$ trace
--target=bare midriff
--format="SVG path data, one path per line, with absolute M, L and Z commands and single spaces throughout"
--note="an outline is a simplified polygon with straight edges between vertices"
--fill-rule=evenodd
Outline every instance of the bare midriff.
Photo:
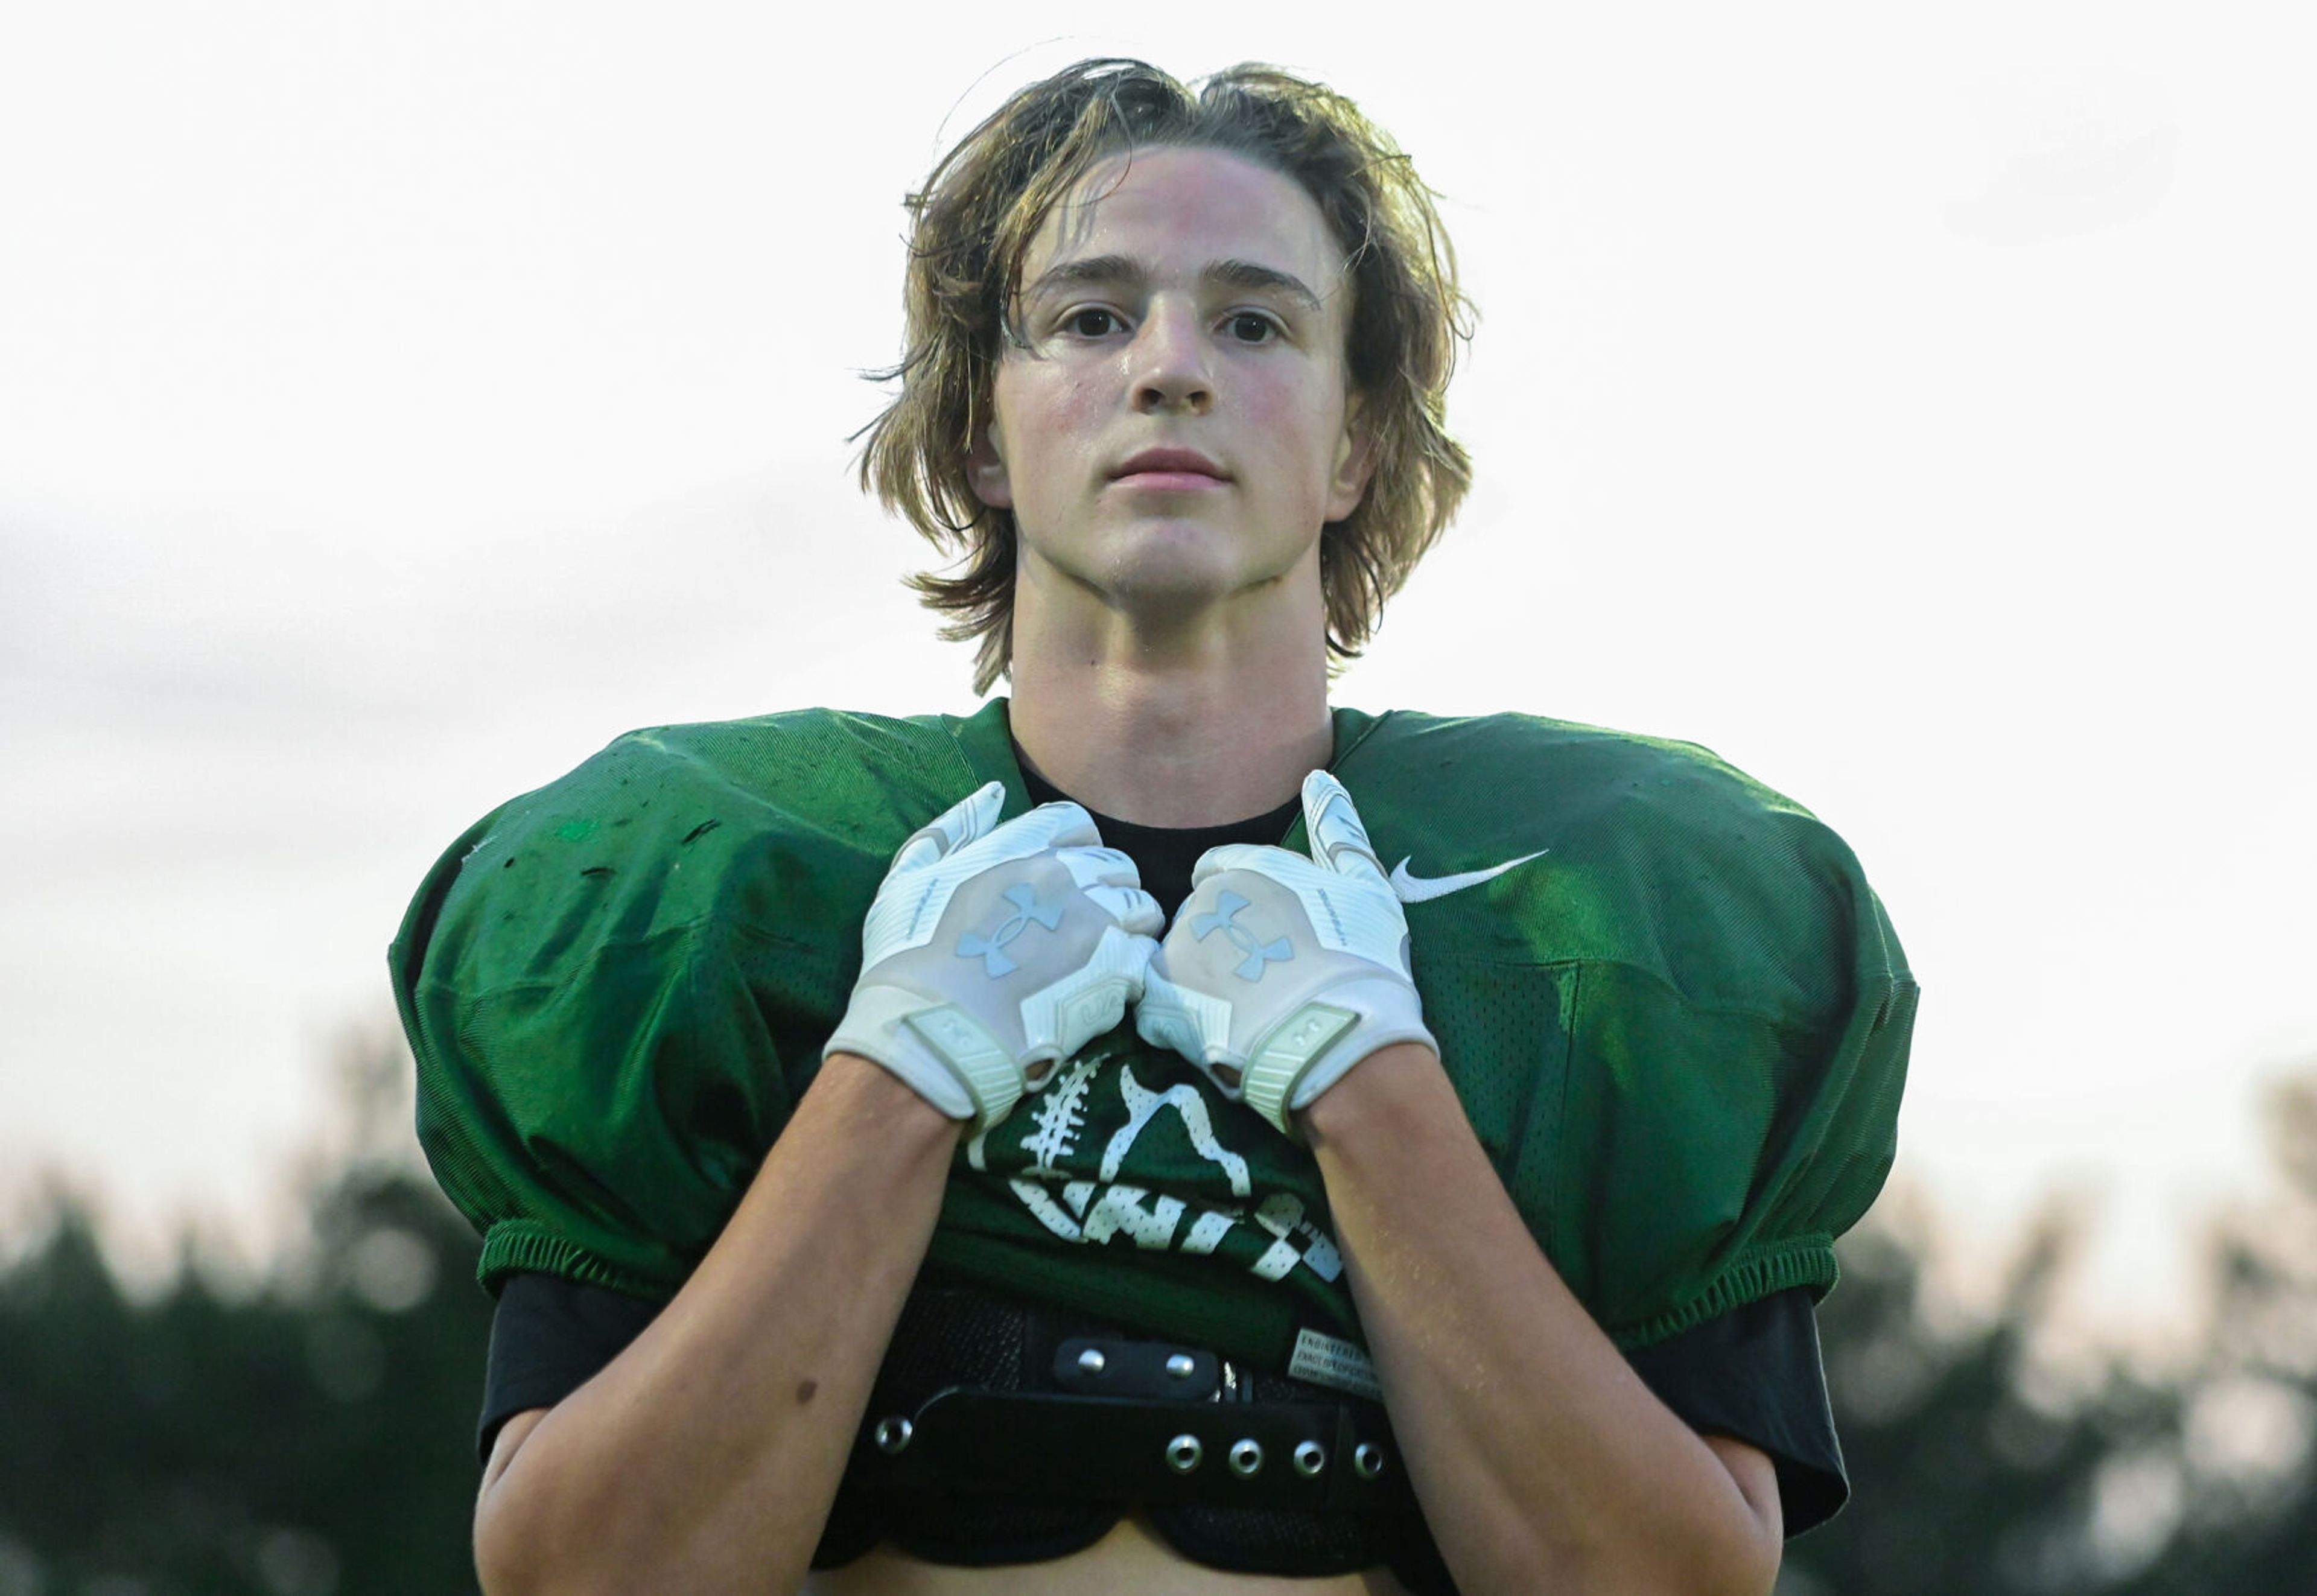
M 962 1567 L 926 1563 L 882 1547 L 840 1569 L 814 1573 L 804 1588 L 809 1596 L 1080 1596 L 1093 1591 L 1107 1596 L 1409 1596 L 1404 1585 L 1383 1567 L 1328 1578 L 1292 1577 L 1230 1573 L 1190 1562 L 1162 1538 L 1146 1518 L 1137 1513 L 1123 1519 L 1105 1538 L 1077 1554 L 1050 1561 L 989 1567 Z

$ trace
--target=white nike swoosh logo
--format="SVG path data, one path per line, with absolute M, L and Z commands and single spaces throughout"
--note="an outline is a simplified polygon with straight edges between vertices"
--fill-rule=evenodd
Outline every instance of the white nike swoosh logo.
M 1438 898 L 1490 880 L 1551 850 L 1538 851 L 1488 868 L 1435 878 L 1421 878 L 1411 875 L 1408 868 L 1411 856 L 1403 858 L 1391 872 L 1390 882 L 1399 899 L 1406 904 Z

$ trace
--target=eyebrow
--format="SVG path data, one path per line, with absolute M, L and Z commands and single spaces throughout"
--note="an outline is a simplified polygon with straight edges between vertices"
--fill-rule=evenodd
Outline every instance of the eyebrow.
M 1029 289 L 1031 295 L 1074 286 L 1114 285 L 1141 288 L 1148 284 L 1149 273 L 1141 263 L 1123 254 L 1085 257 L 1059 264 L 1041 274 Z M 1280 292 L 1316 314 L 1322 309 L 1322 300 L 1313 290 L 1294 275 L 1252 261 L 1227 259 L 1209 263 L 1199 274 L 1203 283 L 1254 291 Z

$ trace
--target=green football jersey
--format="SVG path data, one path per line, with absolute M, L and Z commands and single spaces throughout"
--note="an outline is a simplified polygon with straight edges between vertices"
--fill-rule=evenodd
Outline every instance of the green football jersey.
M 1533 1234 L 1572 1289 L 1620 1345 L 1643 1346 L 1779 1289 L 1834 1284 L 1833 1242 L 1874 1200 L 1890 1165 L 1917 989 L 1889 923 L 1847 846 L 1808 813 L 1695 747 L 1520 715 L 1463 719 L 1336 710 L 1334 772 L 1350 791 L 1404 901 L 1424 1011 L 1472 1125 Z M 910 831 L 987 780 L 1005 784 L 1009 818 L 1028 807 L 1001 699 L 971 717 L 881 718 L 818 710 L 630 733 L 563 779 L 500 807 L 457 841 L 423 883 L 390 953 L 394 985 L 418 1066 L 418 1134 L 441 1185 L 482 1235 L 481 1280 L 539 1269 L 662 1300 L 675 1293 L 720 1232 L 812 1076 L 860 968 L 860 927 L 895 850 Z M 1142 1043 L 1128 1018 L 955 1155 L 928 1267 L 1339 1386 L 1364 1384 L 1357 1323 L 1315 1162 L 1179 1058 Z

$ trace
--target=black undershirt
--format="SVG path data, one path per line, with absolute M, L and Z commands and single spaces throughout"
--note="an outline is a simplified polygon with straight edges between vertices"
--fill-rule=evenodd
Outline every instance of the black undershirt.
M 1212 847 L 1245 843 L 1276 845 L 1301 813 L 1300 797 L 1263 814 L 1220 826 L 1178 829 L 1142 826 L 1088 811 L 1105 845 L 1126 854 L 1135 861 L 1144 890 L 1152 894 L 1169 922 L 1191 891 L 1191 876 L 1198 858 Z M 1015 754 L 1032 804 L 1074 801 L 1032 768 L 1016 745 Z
M 1763 1449 L 1776 1466 L 1787 1535 L 1798 1534 L 1831 1516 L 1847 1496 L 1847 1486 L 1828 1401 L 1810 1295 L 1798 1289 L 1782 1292 L 1701 1324 L 1655 1346 L 1627 1353 L 1628 1361 L 1665 1405 L 1697 1430 L 1727 1434 Z M 493 1325 L 477 1446 L 487 1459 L 501 1423 L 517 1412 L 558 1403 L 618 1356 L 657 1314 L 657 1305 L 617 1292 L 545 1275 L 514 1274 L 504 1285 Z M 1294 799 L 1273 811 L 1221 827 L 1153 829 L 1094 814 L 1104 841 L 1135 859 L 1142 883 L 1170 920 L 1189 892 L 1194 863 L 1211 847 L 1236 843 L 1277 844 L 1293 824 L 1301 805 Z M 1067 796 L 1030 769 L 1016 749 L 1033 802 L 1061 802 Z M 1019 1561 L 1036 1554 L 1024 1547 L 1020 1556 L 992 1556 L 990 1561 Z

